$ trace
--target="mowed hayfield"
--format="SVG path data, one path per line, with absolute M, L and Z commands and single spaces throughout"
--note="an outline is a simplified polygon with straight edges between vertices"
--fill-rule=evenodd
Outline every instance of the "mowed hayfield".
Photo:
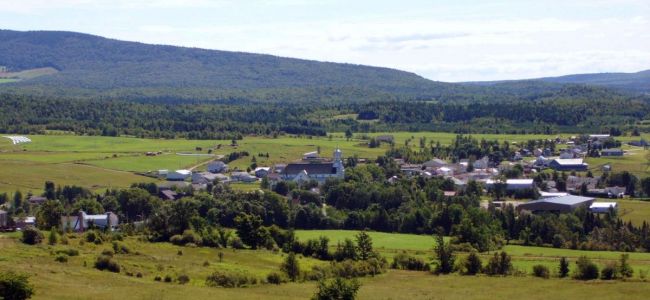
M 0 234 L 0 269 L 28 274 L 36 292 L 33 299 L 254 299 L 309 299 L 317 289 L 315 282 L 298 282 L 279 285 L 259 284 L 243 288 L 215 288 L 206 286 L 205 279 L 211 272 L 220 271 L 244 273 L 261 281 L 271 272 L 277 272 L 286 254 L 263 250 L 242 250 L 180 247 L 165 243 L 155 243 L 142 242 L 132 237 L 121 242 L 130 249 L 130 254 L 116 254 L 114 259 L 122 266 L 120 274 L 93 269 L 94 260 L 103 250 L 112 248 L 109 242 L 99 245 L 88 243 L 81 245 L 79 236 L 70 236 L 68 245 L 49 245 L 27 246 L 18 241 L 18 233 Z M 650 289 L 650 284 L 636 279 L 627 282 L 615 281 L 610 282 L 600 281 L 581 282 L 569 279 L 538 279 L 529 275 L 513 277 L 464 276 L 456 275 L 436 276 L 426 272 L 389 270 L 384 274 L 374 277 L 362 278 L 358 299 L 501 299 L 514 297 L 525 299 L 621 299 L 621 295 L 625 295 L 625 299 L 646 299 Z M 54 251 L 73 248 L 79 250 L 81 255 L 70 257 L 67 263 L 56 262 Z M 308 271 L 312 266 L 328 264 L 325 262 L 299 256 L 299 263 L 302 271 Z M 172 283 L 157 282 L 153 278 L 168 275 L 175 279 Z M 191 278 L 187 284 L 180 284 L 175 280 L 181 273 Z M 531 250 L 534 255 L 550 255 L 540 248 Z M 141 273 L 143 277 L 129 276 L 128 273 L 135 275 Z M 402 235 L 398 235 L 394 243 L 398 243 Z M 219 252 L 223 253 L 223 260 L 219 260 Z M 519 258 L 527 253 L 519 253 Z M 509 252 L 517 252 L 507 248 Z
M 281 136 L 277 138 L 250 136 L 238 141 L 236 146 L 232 146 L 230 140 L 145 139 L 130 137 L 76 136 L 74 135 L 29 135 L 31 143 L 12 145 L 9 139 L 0 137 L 0 168 L 7 171 L 19 166 L 21 172 L 6 172 L 0 176 L 0 192 L 21 189 L 39 190 L 45 180 L 51 180 L 60 183 L 73 184 L 74 175 L 79 174 L 80 166 L 92 166 L 96 168 L 83 168 L 85 181 L 75 183 L 89 187 L 124 187 L 133 182 L 153 180 L 148 177 L 135 174 L 164 169 L 172 170 L 194 167 L 198 170 L 205 170 L 205 164 L 217 156 L 184 156 L 176 153 L 192 153 L 206 155 L 211 148 L 213 155 L 226 155 L 233 152 L 246 151 L 251 156 L 241 158 L 229 163 L 231 169 L 245 170 L 251 166 L 254 156 L 258 166 L 271 166 L 277 163 L 286 163 L 300 159 L 303 153 L 320 149 L 322 157 L 331 157 L 334 150 L 338 147 L 343 151 L 344 157 L 354 156 L 373 159 L 385 153 L 388 148 L 385 144 L 378 148 L 369 148 L 362 139 L 346 139 L 342 133 L 334 133 L 327 137 Z M 591 158 L 587 160 L 596 174 L 600 172 L 600 166 L 609 162 L 615 171 L 628 170 L 639 176 L 648 176 L 646 150 L 625 146 L 629 154 L 621 158 Z M 394 135 L 396 144 L 403 145 L 406 140 L 412 138 L 411 147 L 419 147 L 419 137 L 426 137 L 427 141 L 435 141 L 445 145 L 450 144 L 457 135 L 452 133 L 426 132 L 396 132 L 394 133 L 371 133 L 366 136 Z M 475 134 L 474 138 L 515 142 L 522 142 L 532 139 L 554 138 L 558 135 L 519 135 Z M 161 152 L 156 156 L 146 156 L 145 152 Z M 253 189 L 253 186 L 240 186 L 245 190 Z M 633 137 L 621 137 L 620 140 L 629 140 Z M 129 173 L 118 173 L 114 171 L 125 171 Z M 566 138 L 570 135 L 559 135 Z M 358 137 L 364 134 L 354 134 Z

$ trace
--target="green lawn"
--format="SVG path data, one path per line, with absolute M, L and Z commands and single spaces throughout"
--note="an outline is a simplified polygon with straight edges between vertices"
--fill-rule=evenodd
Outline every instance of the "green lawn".
M 650 202 L 646 201 L 636 200 L 621 199 L 616 201 L 619 206 L 618 213 L 621 218 L 625 221 L 631 221 L 635 225 L 640 226 L 645 221 L 650 223 Z
M 435 242 L 433 236 L 426 235 L 406 234 L 392 233 L 374 232 L 370 231 L 368 233 L 373 240 L 373 246 L 378 249 L 395 250 L 426 251 L 433 249 Z M 296 230 L 295 233 L 298 238 L 302 240 L 312 239 L 316 239 L 322 236 L 329 237 L 331 246 L 335 246 L 338 242 L 342 242 L 347 238 L 354 240 L 359 231 L 351 230 Z

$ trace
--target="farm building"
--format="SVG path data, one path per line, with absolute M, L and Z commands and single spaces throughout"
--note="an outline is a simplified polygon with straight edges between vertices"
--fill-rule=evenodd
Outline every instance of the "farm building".
M 169 172 L 166 177 L 167 180 L 170 181 L 183 181 L 190 177 L 192 173 L 188 170 L 177 170 L 173 172 Z
M 257 180 L 257 178 L 246 172 L 232 172 L 231 175 L 231 179 L 234 181 L 249 182 L 253 182 Z
M 227 172 L 228 170 L 228 165 L 221 161 L 213 161 L 207 165 L 207 171 L 213 173 L 220 173 Z
M 119 223 L 119 219 L 117 215 L 111 212 L 107 212 L 106 214 L 90 215 L 87 214 L 83 211 L 79 211 L 78 216 L 65 216 L 61 217 L 61 223 L 63 230 L 70 229 L 74 231 L 81 232 L 90 227 L 96 227 L 104 229 L 114 229 L 118 227 Z
M 549 163 L 549 167 L 555 170 L 560 171 L 586 171 L 588 168 L 588 164 L 583 161 L 583 159 L 555 159 Z
M 8 220 L 7 222 L 8 215 L 6 211 L 2 210 L 0 210 L 0 228 L 3 228 L 7 226 Z
M 423 163 L 423 166 L 428 169 L 438 169 L 447 165 L 447 164 L 448 163 L 443 160 L 436 158 L 434 159 L 433 159 Z
M 212 183 L 220 177 L 217 176 L 222 174 L 217 174 L 209 172 L 194 172 L 196 173 L 192 173 L 192 183 L 195 184 L 207 184 Z
M 616 210 L 618 207 L 616 202 L 595 202 L 590 205 L 589 210 L 593 213 L 608 213 L 611 209 Z
M 506 189 L 509 190 L 513 190 L 532 189 L 535 187 L 533 179 L 507 179 L 505 183 L 506 183 Z M 486 188 L 490 189 L 493 188 L 496 181 L 491 179 L 489 179 L 485 182 Z
M 621 149 L 605 149 L 600 152 L 601 156 L 622 156 L 624 155 L 624 151 Z
M 531 201 L 517 205 L 517 210 L 521 211 L 522 210 L 530 211 L 534 213 L 539 212 L 553 212 L 562 213 L 571 212 L 579 207 L 584 206 L 589 207 L 593 203 L 595 199 L 590 197 L 586 197 L 570 195 L 562 196 Z
M 545 198 L 551 198 L 565 196 L 569 195 L 568 193 L 564 192 L 549 192 L 541 191 L 540 194 L 540 198 L 544 199 Z

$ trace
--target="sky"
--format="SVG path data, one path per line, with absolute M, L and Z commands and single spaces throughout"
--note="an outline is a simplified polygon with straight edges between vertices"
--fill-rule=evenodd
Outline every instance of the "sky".
M 62 30 L 89 33 L 117 39 L 150 43 L 269 54 L 289 57 L 387 67 L 413 72 L 433 80 L 454 82 L 532 78 L 582 73 L 613 72 L 633 72 L 650 69 L 650 0 L 519 0 L 505 1 L 428 0 L 375 1 L 355 0 L 279 0 L 275 1 L 253 0 L 151 0 L 0 0 L 0 28 L 16 30 Z

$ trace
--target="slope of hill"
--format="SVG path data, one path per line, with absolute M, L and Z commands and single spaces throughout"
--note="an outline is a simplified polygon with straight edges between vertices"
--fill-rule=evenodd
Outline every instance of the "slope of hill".
M 40 68 L 53 68 L 60 72 L 11 84 L 11 88 L 44 90 L 54 88 L 79 92 L 100 91 L 106 94 L 149 94 L 159 96 L 188 93 L 192 90 L 201 95 L 197 98 L 208 98 L 212 95 L 232 95 L 234 91 L 263 91 L 281 99 L 285 95 L 292 97 L 307 97 L 316 90 L 320 93 L 342 93 L 361 98 L 375 97 L 384 94 L 400 97 L 431 98 L 449 90 L 463 89 L 460 85 L 430 81 L 412 73 L 386 68 L 347 64 L 312 61 L 257 54 L 200 49 L 120 41 L 81 33 L 49 31 L 35 31 L 25 32 L 0 30 L 0 65 L 13 72 Z M 5 84 L 3 89 L 11 89 Z
M 583 85 L 600 86 L 613 89 L 620 91 L 634 93 L 650 93 L 650 70 L 633 73 L 608 73 L 578 74 L 555 77 L 549 77 L 533 79 L 473 82 L 462 83 L 467 86 L 481 86 L 485 87 L 490 86 L 505 92 L 519 92 L 526 91 L 530 92 L 543 90 L 548 91 L 556 90 L 568 84 L 573 85 Z
M 633 92 L 642 92 L 646 93 L 650 92 L 650 70 L 633 73 L 606 73 L 586 74 L 566 75 L 566 76 L 542 78 L 538 79 L 541 81 L 557 83 L 583 84 L 594 85 L 599 85 L 614 88 L 621 90 Z

